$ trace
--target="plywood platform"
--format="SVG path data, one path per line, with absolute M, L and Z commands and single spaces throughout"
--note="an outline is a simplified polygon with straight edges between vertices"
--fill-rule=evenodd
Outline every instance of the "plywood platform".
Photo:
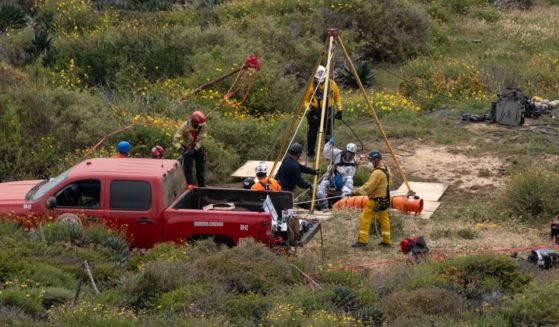
M 418 196 L 424 200 L 424 208 L 422 212 L 418 217 L 425 219 L 430 219 L 434 212 L 440 207 L 441 203 L 439 200 L 447 189 L 448 189 L 449 185 L 444 183 L 415 182 L 414 182 L 409 181 L 409 184 L 411 188 Z M 407 195 L 408 190 L 405 184 L 402 184 L 398 190 L 391 192 L 391 195 Z
M 274 163 L 273 161 L 264 161 L 254 160 L 250 160 L 246 162 L 246 163 L 230 175 L 233 177 L 245 178 L 248 177 L 255 177 L 255 169 L 257 165 L 261 162 L 265 162 L 268 169 L 268 175 L 271 176 L 275 175 L 277 172 L 281 163 L 277 163 L 275 170 L 271 175 L 270 171 Z
M 439 200 L 447 189 L 449 185 L 444 183 L 415 182 L 410 181 L 409 184 L 412 190 L 425 201 L 439 201 Z M 405 184 L 402 184 L 397 190 L 391 193 L 391 195 L 407 195 L 408 190 Z

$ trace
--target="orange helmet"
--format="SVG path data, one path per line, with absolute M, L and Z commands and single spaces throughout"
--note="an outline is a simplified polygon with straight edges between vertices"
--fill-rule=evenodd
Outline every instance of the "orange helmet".
M 205 122 L 206 120 L 206 116 L 200 111 L 196 111 L 192 113 L 190 118 L 191 120 L 195 120 L 199 122 L 200 124 Z

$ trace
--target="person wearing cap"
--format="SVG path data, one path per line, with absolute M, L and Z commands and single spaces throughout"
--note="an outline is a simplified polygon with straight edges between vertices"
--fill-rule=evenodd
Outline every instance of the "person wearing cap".
M 205 187 L 205 151 L 203 146 L 207 136 L 207 130 L 206 117 L 201 111 L 195 111 L 180 127 L 174 136 L 173 140 L 173 144 L 182 156 L 183 164 L 183 168 L 187 181 L 188 185 L 192 185 L 193 181 L 193 176 L 192 171 L 194 161 L 196 165 L 196 171 L 197 187 Z
M 390 197 L 389 190 L 389 171 L 387 166 L 382 163 L 382 154 L 377 150 L 373 150 L 368 155 L 369 162 L 368 166 L 372 172 L 367 182 L 362 186 L 353 190 L 350 195 L 367 195 L 369 199 L 362 212 L 360 218 L 360 222 L 359 233 L 357 242 L 352 244 L 352 247 L 364 247 L 368 244 L 369 238 L 369 232 L 371 225 L 373 219 L 377 219 L 380 225 L 382 241 L 378 244 L 387 247 L 391 247 L 392 242 L 391 237 L 391 232 L 389 216 Z
M 113 158 L 127 158 L 129 157 L 129 153 L 131 149 L 131 145 L 126 141 L 120 141 L 117 145 L 116 149 L 117 149 L 118 154 L 117 154 L 111 157 Z
M 304 173 L 312 175 L 318 175 L 319 171 L 307 166 L 303 165 L 298 161 L 302 153 L 303 148 L 301 144 L 297 143 L 294 143 L 289 147 L 287 156 L 283 161 L 275 177 L 281 186 L 281 190 L 292 192 L 295 188 L 297 186 L 304 189 L 311 189 L 312 185 L 304 180 L 301 174 Z
M 275 179 L 267 177 L 267 167 L 264 162 L 260 162 L 255 168 L 257 181 L 256 179 L 255 184 L 251 186 L 251 190 L 260 191 L 269 191 L 276 192 L 281 191 L 281 187 L 279 183 Z
M 328 96 L 324 96 L 324 90 L 326 78 L 326 68 L 320 64 L 317 70 L 314 78 L 314 82 L 307 89 L 304 98 L 304 103 L 308 125 L 307 134 L 307 154 L 309 158 L 315 157 L 315 153 L 317 134 L 319 130 L 322 110 L 322 104 L 326 97 L 326 116 L 324 122 L 325 137 L 324 142 L 328 140 L 332 134 L 333 126 L 333 116 L 337 119 L 342 119 L 342 111 L 343 113 L 342 101 L 338 86 L 333 79 L 329 79 L 328 86 Z M 333 108 L 334 103 L 336 106 L 336 112 L 334 115 Z
M 336 190 L 342 192 L 342 197 L 346 197 L 353 191 L 353 177 L 355 174 L 358 163 L 355 159 L 355 155 L 358 147 L 353 143 L 348 143 L 344 150 L 338 148 L 334 146 L 334 137 L 332 136 L 324 147 L 323 153 L 323 157 L 327 159 L 330 163 L 325 174 L 322 177 L 317 189 L 316 198 L 317 196 L 319 206 L 323 212 L 329 212 L 327 196 L 328 191 L 332 186 Z

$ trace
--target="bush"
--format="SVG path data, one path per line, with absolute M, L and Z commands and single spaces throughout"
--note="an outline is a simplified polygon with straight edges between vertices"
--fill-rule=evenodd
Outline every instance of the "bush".
M 41 317 L 45 312 L 41 304 L 39 294 L 36 290 L 14 289 L 3 290 L 0 294 L 0 303 L 5 306 L 14 307 L 21 309 L 25 313 L 34 317 L 37 318 Z
M 435 287 L 428 287 L 412 290 L 402 290 L 394 293 L 383 299 L 381 309 L 389 324 L 397 320 L 416 317 L 422 317 L 426 315 L 438 316 L 446 314 L 452 316 L 457 317 L 464 306 L 464 301 L 460 296 L 448 290 Z
M 24 26 L 26 23 L 25 14 L 24 10 L 20 7 L 15 5 L 9 4 L 2 4 L 0 7 L 0 32 L 6 32 L 10 28 L 18 28 Z
M 52 307 L 61 305 L 69 301 L 74 298 L 74 293 L 67 289 L 59 287 L 51 287 L 44 289 L 44 293 L 41 302 L 42 306 L 46 309 L 48 309 Z
M 442 263 L 438 269 L 438 274 L 469 299 L 478 300 L 492 293 L 502 293 L 506 292 L 511 293 L 521 291 L 524 287 L 531 279 L 531 277 L 521 272 L 517 264 L 512 258 L 503 255 L 482 254 L 478 255 L 471 255 L 455 258 Z
M 240 326 L 257 326 L 259 321 L 272 309 L 272 305 L 269 300 L 269 299 L 258 294 L 248 293 L 229 299 L 225 304 L 225 310 L 230 317 L 232 322 Z
M 556 295 L 559 286 L 559 282 L 555 281 L 543 280 L 545 281 L 535 281 L 524 291 L 515 295 L 504 303 L 503 308 L 504 315 L 509 319 L 509 323 L 513 326 L 550 326 L 559 324 L 559 299 Z
M 530 167 L 521 168 L 518 172 L 514 173 L 508 181 L 499 199 L 499 203 L 502 208 L 508 212 L 527 221 L 547 221 L 552 217 L 559 213 L 559 203 L 556 201 L 559 196 L 559 186 L 556 182 L 559 177 L 559 173 L 552 168 L 540 165 Z
M 0 93 L 0 137 L 3 141 L 0 145 L 0 179 L 13 178 L 19 178 L 28 176 L 41 177 L 48 177 L 47 170 L 67 152 L 92 144 L 101 138 L 103 131 L 110 128 L 111 123 L 107 123 L 110 114 L 104 109 L 99 99 L 87 94 L 57 89 L 55 90 L 48 89 L 46 85 L 26 83 L 26 85 Z

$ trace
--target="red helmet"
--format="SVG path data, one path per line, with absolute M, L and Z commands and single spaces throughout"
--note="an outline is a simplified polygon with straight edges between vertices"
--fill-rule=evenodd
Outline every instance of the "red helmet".
M 160 159 L 163 158 L 163 157 L 165 150 L 162 146 L 158 145 L 156 145 L 151 149 L 150 153 L 153 159 L 154 158 Z
M 205 122 L 206 120 L 206 116 L 200 111 L 196 111 L 192 113 L 190 119 L 193 120 L 197 120 L 200 124 Z

